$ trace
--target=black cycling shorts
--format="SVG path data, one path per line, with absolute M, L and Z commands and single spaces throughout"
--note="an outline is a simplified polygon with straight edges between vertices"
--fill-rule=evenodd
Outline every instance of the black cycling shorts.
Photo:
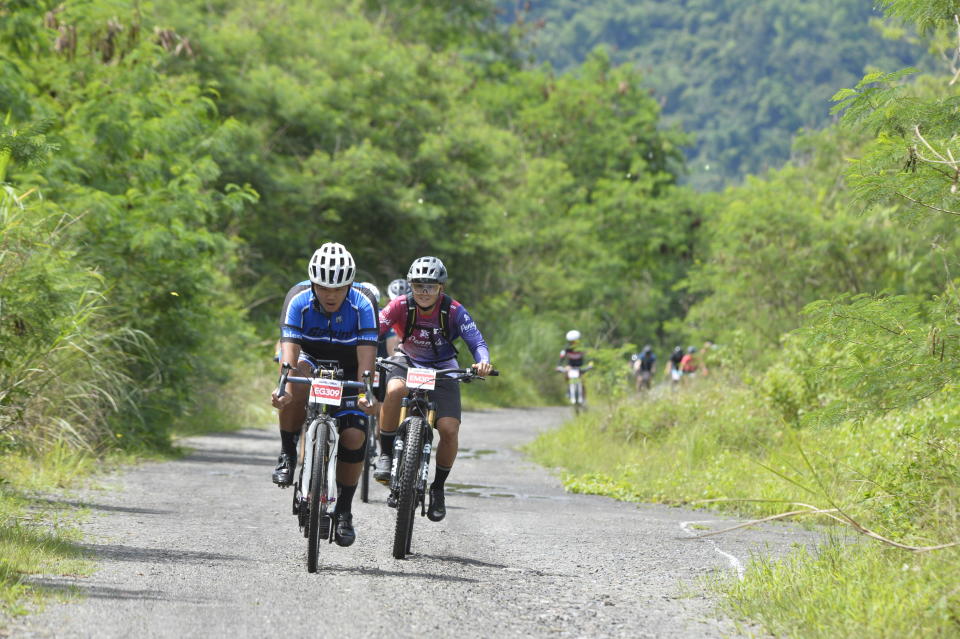
M 437 406 L 437 418 L 451 417 L 461 422 L 461 411 L 460 383 L 450 379 L 437 378 L 435 390 L 430 391 L 430 396 Z M 406 370 L 388 366 L 383 367 L 388 369 L 387 382 L 393 379 L 406 380 Z M 413 365 L 410 359 L 404 355 L 397 354 L 389 359 L 409 365 Z

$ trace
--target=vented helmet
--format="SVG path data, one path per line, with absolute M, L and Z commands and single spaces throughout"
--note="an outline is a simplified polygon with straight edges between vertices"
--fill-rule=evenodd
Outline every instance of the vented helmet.
M 442 284 L 446 282 L 447 278 L 447 270 L 440 259 L 432 256 L 425 256 L 416 259 L 411 265 L 408 271 L 407 278 L 410 282 L 427 283 L 437 283 Z
M 577 330 L 571 330 L 566 333 L 566 341 L 573 342 L 579 340 L 581 337 L 581 333 Z
M 337 288 L 352 283 L 354 279 L 356 270 L 353 257 L 342 244 L 330 242 L 322 245 L 313 255 L 309 262 L 308 271 L 310 281 L 318 285 L 329 288 Z
M 368 291 L 372 294 L 376 302 L 378 306 L 381 299 L 381 295 L 379 289 L 373 283 L 369 282 L 362 282 L 355 285 L 359 288 L 364 289 Z
M 388 295 L 391 300 L 403 295 L 408 295 L 412 292 L 409 282 L 405 279 L 394 279 L 388 286 Z

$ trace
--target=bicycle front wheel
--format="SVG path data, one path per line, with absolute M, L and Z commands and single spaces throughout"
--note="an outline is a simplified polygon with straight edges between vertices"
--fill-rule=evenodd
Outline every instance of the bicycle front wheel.
M 417 502 L 417 486 L 422 450 L 423 419 L 418 417 L 406 419 L 400 429 L 405 432 L 403 451 L 399 469 L 397 516 L 393 548 L 393 556 L 397 559 L 403 559 L 410 551 L 412 539 L 413 525 Z
M 320 420 L 316 429 L 316 438 L 313 455 L 308 502 L 309 506 L 307 568 L 308 572 L 313 573 L 317 571 L 318 564 L 319 544 L 321 540 L 329 537 L 330 519 L 326 512 L 327 505 L 329 500 L 327 476 L 329 457 L 329 430 L 331 426 L 330 422 L 326 420 Z

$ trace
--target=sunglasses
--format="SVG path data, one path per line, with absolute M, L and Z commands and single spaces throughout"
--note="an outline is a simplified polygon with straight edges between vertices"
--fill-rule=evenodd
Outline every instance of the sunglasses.
M 412 288 L 415 294 L 434 294 L 439 290 L 440 286 L 439 284 L 412 284 Z

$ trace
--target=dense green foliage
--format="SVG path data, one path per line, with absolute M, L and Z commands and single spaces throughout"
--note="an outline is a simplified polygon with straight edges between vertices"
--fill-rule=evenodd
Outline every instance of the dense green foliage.
M 560 71 L 578 66 L 596 47 L 604 47 L 615 62 L 634 65 L 646 75 L 646 84 L 661 103 L 668 122 L 680 122 L 697 140 L 689 151 L 691 183 L 697 187 L 715 189 L 750 174 L 758 174 L 788 159 L 794 134 L 801 128 L 820 128 L 829 121 L 829 99 L 838 87 L 852 85 L 869 66 L 892 69 L 915 64 L 923 55 L 923 50 L 903 42 L 885 41 L 870 21 L 880 16 L 868 0 L 819 0 L 800 3 L 775 0 L 662 0 L 587 2 L 576 0 L 538 0 L 522 3 L 502 1 L 505 21 L 521 20 L 537 59 L 550 61 Z
M 10 114 L 2 139 L 12 159 L 7 177 L 18 193 L 33 192 L 31 205 L 42 219 L 71 222 L 56 232 L 57 259 L 45 255 L 43 233 L 21 252 L 46 273 L 24 270 L 8 283 L 23 292 L 73 264 L 72 278 L 92 277 L 97 313 L 85 320 L 102 338 L 99 347 L 85 349 L 87 366 L 116 381 L 80 374 L 95 387 L 122 387 L 126 401 L 90 396 L 93 404 L 117 414 L 108 425 L 90 405 L 84 412 L 102 427 L 86 439 L 92 446 L 117 439 L 163 445 L 173 419 L 206 414 L 212 393 L 255 356 L 253 325 L 266 345 L 275 338 L 277 310 L 288 286 L 302 278 L 307 257 L 325 240 L 343 241 L 356 256 L 362 277 L 382 284 L 404 273 L 411 259 L 426 252 L 442 256 L 451 272 L 451 292 L 467 304 L 486 331 L 500 366 L 522 370 L 533 380 L 501 391 L 501 401 L 534 402 L 554 390 L 540 371 L 560 347 L 560 337 L 574 322 L 587 334 L 625 342 L 662 336 L 666 319 L 682 317 L 688 294 L 675 288 L 693 261 L 693 236 L 701 217 L 695 197 L 675 185 L 683 167 L 681 132 L 659 127 L 659 108 L 637 72 L 598 53 L 577 70 L 559 77 L 545 69 L 521 69 L 515 42 L 497 26 L 493 3 L 355 2 L 288 2 L 279 8 L 264 2 L 104 2 L 4 3 L 0 45 L 9 72 L 0 76 L 0 93 Z M 38 344 L 48 340 L 44 319 L 50 299 L 17 299 L 17 313 L 0 316 L 4 334 L 27 332 Z M 25 367 L 34 363 L 25 338 L 10 345 Z M 510 344 L 537 326 L 538 338 L 498 350 L 496 334 Z M 5 431 L 14 445 L 30 430 L 22 420 Z M 616 308 L 625 301 L 639 311 L 625 315 Z M 10 404 L 10 415 L 24 415 L 22 402 Z M 57 293 L 74 300 L 70 286 Z

